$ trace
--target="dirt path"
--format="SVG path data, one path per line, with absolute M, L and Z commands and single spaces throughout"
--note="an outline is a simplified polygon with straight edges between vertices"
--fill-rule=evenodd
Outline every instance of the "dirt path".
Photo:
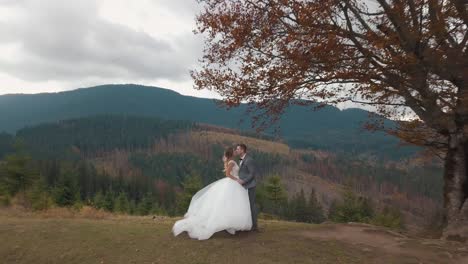
M 394 257 L 406 257 L 406 259 L 411 259 L 415 261 L 414 263 L 468 263 L 468 245 L 455 242 L 451 242 L 433 239 L 412 238 L 398 233 L 379 228 L 374 226 L 362 224 L 355 224 L 339 225 L 329 224 L 317 229 L 304 231 L 299 234 L 303 236 L 314 239 L 327 241 L 334 240 L 357 246 L 364 252 L 374 253 L 378 251 L 382 253 L 381 257 L 376 258 L 376 263 L 387 263 L 383 260 Z

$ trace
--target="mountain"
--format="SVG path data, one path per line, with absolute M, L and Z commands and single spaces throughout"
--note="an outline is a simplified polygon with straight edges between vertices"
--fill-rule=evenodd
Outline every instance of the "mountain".
M 251 130 L 250 118 L 246 117 L 247 106 L 243 105 L 228 110 L 219 106 L 215 100 L 184 96 L 171 90 L 153 87 L 129 84 L 127 85 L 106 85 L 79 89 L 71 91 L 55 93 L 29 94 L 16 94 L 0 96 L 0 131 L 12 133 L 26 126 L 31 126 L 45 122 L 54 122 L 67 119 L 107 114 L 116 114 L 155 117 L 171 120 L 185 120 L 209 124 L 246 131 Z M 398 140 L 382 133 L 371 133 L 362 129 L 362 125 L 368 118 L 368 112 L 360 109 L 352 109 L 340 110 L 330 105 L 319 111 L 314 111 L 310 108 L 299 106 L 290 106 L 278 124 L 281 130 L 281 136 L 287 141 L 290 146 L 297 148 L 306 148 L 365 153 L 392 158 L 400 158 L 414 153 L 416 149 L 407 147 L 403 148 L 398 147 Z

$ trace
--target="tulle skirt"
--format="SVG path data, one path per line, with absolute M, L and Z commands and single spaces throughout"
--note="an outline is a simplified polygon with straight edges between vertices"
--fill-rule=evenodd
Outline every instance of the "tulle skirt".
M 209 239 L 214 233 L 225 230 L 232 234 L 238 231 L 250 230 L 252 225 L 250 206 L 248 192 L 245 188 L 235 181 L 229 178 L 224 178 L 207 186 L 199 191 L 193 196 L 188 210 L 183 219 L 175 223 L 172 230 L 174 235 L 176 236 L 185 231 L 186 231 L 191 238 L 202 240 Z

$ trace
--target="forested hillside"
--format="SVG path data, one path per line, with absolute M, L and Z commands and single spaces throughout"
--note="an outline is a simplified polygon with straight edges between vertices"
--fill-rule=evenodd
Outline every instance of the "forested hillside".
M 135 85 L 105 85 L 95 87 L 64 92 L 27 95 L 6 95 L 0 96 L 0 131 L 6 131 L 12 133 L 26 126 L 31 126 L 47 122 L 55 122 L 61 120 L 99 115 L 113 114 L 156 117 L 171 120 L 187 120 L 199 123 L 204 123 L 246 131 L 251 130 L 251 120 L 246 114 L 247 106 L 243 105 L 228 110 L 219 106 L 215 100 L 184 96 L 170 90 L 154 87 Z M 368 119 L 369 112 L 358 109 L 348 109 L 342 111 L 330 105 L 318 111 L 313 111 L 312 107 L 290 106 L 277 125 L 280 127 L 280 137 L 287 141 L 290 146 L 297 148 L 307 148 L 360 153 L 387 158 L 399 159 L 414 153 L 416 149 L 411 147 L 399 148 L 397 139 L 382 133 L 372 133 L 362 129 L 363 125 Z M 392 125 L 392 121 L 387 121 L 388 125 Z
M 322 221 L 327 217 L 341 218 L 335 211 L 343 199 L 365 213 L 359 220 L 368 219 L 376 212 L 391 208 L 393 214 L 426 220 L 439 209 L 441 194 L 441 168 L 436 164 L 426 164 L 418 165 L 412 160 L 396 162 L 392 160 L 375 160 L 343 152 L 336 153 L 319 149 L 297 149 L 262 135 L 253 136 L 230 129 L 199 124 L 186 121 L 173 121 L 147 117 L 105 115 L 43 124 L 19 130 L 15 136 L 4 134 L 0 136 L 3 160 L 0 165 L 2 203 L 10 203 L 22 194 L 22 203 L 37 209 L 46 208 L 55 204 L 62 206 L 73 206 L 90 205 L 110 211 L 138 214 L 154 213 L 176 215 L 183 213 L 195 192 L 207 184 L 223 177 L 221 157 L 224 149 L 241 141 L 247 144 L 258 166 L 260 185 L 258 197 L 262 211 L 268 215 L 301 221 Z

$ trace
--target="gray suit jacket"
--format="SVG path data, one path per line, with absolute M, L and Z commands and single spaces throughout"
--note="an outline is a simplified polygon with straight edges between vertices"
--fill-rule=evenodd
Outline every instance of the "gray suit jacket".
M 240 166 L 239 174 L 239 178 L 244 181 L 246 182 L 243 184 L 244 188 L 248 189 L 252 188 L 256 186 L 256 170 L 254 162 L 250 155 L 246 154 Z

